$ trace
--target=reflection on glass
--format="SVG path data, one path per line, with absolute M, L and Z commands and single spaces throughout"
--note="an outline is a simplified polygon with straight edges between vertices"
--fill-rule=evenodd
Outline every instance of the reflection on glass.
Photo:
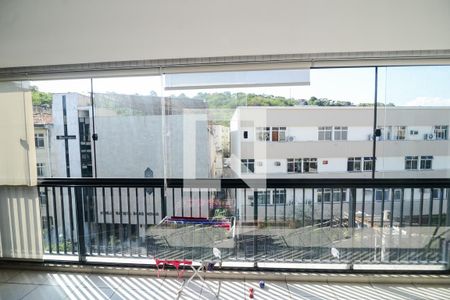
M 448 163 L 450 154 L 450 144 L 448 140 L 448 127 L 450 123 L 450 87 L 448 83 L 450 76 L 450 66 L 419 66 L 417 67 L 387 67 L 379 68 L 379 80 L 378 100 L 379 104 L 377 125 L 381 130 L 381 135 L 377 143 L 377 167 L 376 177 L 383 178 L 413 177 L 418 178 L 448 178 L 450 167 Z

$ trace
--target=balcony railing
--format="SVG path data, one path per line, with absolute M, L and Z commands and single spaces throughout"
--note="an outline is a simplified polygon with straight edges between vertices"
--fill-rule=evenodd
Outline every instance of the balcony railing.
M 137 258 L 144 259 L 167 258 L 203 260 L 212 257 L 212 248 L 220 248 L 224 262 L 249 262 L 253 266 L 294 266 L 301 268 L 309 263 L 328 263 L 356 269 L 365 265 L 414 265 L 438 266 L 444 270 L 449 265 L 450 179 L 279 179 L 257 180 L 224 179 L 220 180 L 144 179 L 69 179 L 44 179 L 38 183 L 46 254 L 73 257 L 85 263 L 93 258 Z M 174 216 L 185 218 L 205 218 L 209 220 L 233 220 L 233 232 L 204 222 L 186 222 L 162 225 L 164 218 Z

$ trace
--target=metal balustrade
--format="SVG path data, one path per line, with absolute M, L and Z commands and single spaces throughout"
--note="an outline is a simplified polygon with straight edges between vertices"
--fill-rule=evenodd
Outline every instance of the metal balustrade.
M 206 259 L 212 256 L 211 247 L 221 248 L 224 261 L 235 262 L 251 262 L 255 265 L 266 263 L 309 263 L 347 264 L 351 267 L 361 264 L 395 264 L 448 265 L 450 214 L 450 180 L 446 179 L 269 179 L 265 180 L 213 179 L 186 180 L 178 179 L 66 179 L 42 179 L 39 184 L 44 241 L 46 254 L 77 257 L 82 263 L 91 257 L 120 258 L 169 258 Z M 200 224 L 169 226 L 162 227 L 157 225 L 167 216 L 219 218 L 234 217 L 236 221 L 235 236 L 222 235 Z

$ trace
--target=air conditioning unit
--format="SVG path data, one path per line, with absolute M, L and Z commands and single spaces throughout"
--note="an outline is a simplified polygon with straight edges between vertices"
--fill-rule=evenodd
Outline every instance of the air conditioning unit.
M 434 135 L 432 134 L 425 134 L 424 137 L 425 140 L 433 140 L 434 139 Z
M 287 139 L 287 141 L 292 142 L 294 141 L 294 136 L 288 136 Z

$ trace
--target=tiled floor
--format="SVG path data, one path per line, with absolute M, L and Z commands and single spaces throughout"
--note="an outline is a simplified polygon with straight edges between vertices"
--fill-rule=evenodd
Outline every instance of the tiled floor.
M 0 269 L 0 300 L 27 299 L 43 299 L 47 300 L 60 299 L 130 299 L 134 300 L 143 299 L 175 299 L 181 282 L 174 278 L 157 278 L 150 276 L 109 275 L 80 273 L 27 271 Z M 267 282 L 264 289 L 259 288 L 257 281 L 220 281 L 219 299 L 249 299 L 248 291 L 250 287 L 254 289 L 254 300 L 285 299 L 415 299 L 450 299 L 450 286 L 435 285 L 387 284 L 367 284 L 287 282 L 281 281 Z M 196 280 L 189 284 L 181 295 L 181 299 L 214 299 L 214 292 L 219 290 L 219 280 L 208 280 L 209 289 L 200 281 Z

